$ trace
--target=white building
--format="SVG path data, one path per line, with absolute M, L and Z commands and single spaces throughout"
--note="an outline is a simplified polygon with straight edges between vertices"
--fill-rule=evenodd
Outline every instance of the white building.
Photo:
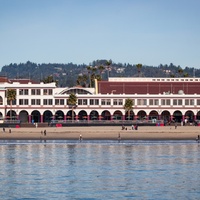
M 130 120 L 138 119 L 144 120 L 161 119 L 166 121 L 175 120 L 179 122 L 185 119 L 189 121 L 200 120 L 200 78 L 111 78 L 107 81 L 102 81 L 96 82 L 95 88 L 84 88 L 80 87 L 66 88 L 60 88 L 56 87 L 55 83 L 50 83 L 46 84 L 42 83 L 37 83 L 27 80 L 8 80 L 5 78 L 0 78 L 0 117 L 4 119 L 7 118 L 10 120 L 17 119 L 23 122 L 40 122 L 38 123 L 50 122 L 52 119 L 65 121 L 66 120 L 71 120 L 72 116 L 72 108 L 67 105 L 67 99 L 69 98 L 69 94 L 75 93 L 78 99 L 76 108 L 74 110 L 74 120 L 128 120 L 128 114 L 124 109 L 125 100 L 129 98 L 133 100 L 134 104 L 134 108 L 131 112 Z M 11 106 L 7 101 L 6 94 L 7 89 L 16 89 L 16 99 Z

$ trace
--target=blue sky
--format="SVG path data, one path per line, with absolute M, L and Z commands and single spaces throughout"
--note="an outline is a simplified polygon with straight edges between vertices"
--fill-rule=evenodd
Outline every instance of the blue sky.
M 23 63 L 29 61 L 37 63 L 67 63 L 72 62 L 76 64 L 88 64 L 97 59 L 110 59 L 117 63 L 127 63 L 134 64 L 141 63 L 145 65 L 157 66 L 160 64 L 171 64 L 179 65 L 183 68 L 188 67 L 200 68 L 200 1 L 198 0 L 0 0 L 0 67 L 14 63 Z

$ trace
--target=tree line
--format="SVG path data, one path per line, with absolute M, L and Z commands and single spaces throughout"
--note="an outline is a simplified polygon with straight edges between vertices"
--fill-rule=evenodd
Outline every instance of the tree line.
M 144 65 L 140 63 L 136 64 L 123 63 L 115 63 L 111 60 L 97 60 L 92 62 L 88 65 L 84 64 L 79 65 L 71 63 L 66 64 L 60 63 L 37 64 L 29 61 L 20 64 L 12 63 L 8 65 L 2 67 L 0 74 L 2 76 L 6 76 L 10 79 L 29 79 L 37 81 L 50 82 L 56 81 L 57 85 L 60 87 L 71 87 L 76 85 L 80 85 L 84 87 L 94 87 L 94 79 L 101 80 L 106 80 L 110 77 L 195 77 L 200 77 L 200 70 L 192 67 L 185 67 L 177 66 L 172 63 L 163 65 L 162 63 L 158 66 L 150 66 Z

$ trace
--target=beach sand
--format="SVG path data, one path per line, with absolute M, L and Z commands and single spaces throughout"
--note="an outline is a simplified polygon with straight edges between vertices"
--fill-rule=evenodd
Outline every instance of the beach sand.
M 91 127 L 62 127 L 56 128 L 58 127 L 32 128 L 12 128 L 10 134 L 7 127 L 4 133 L 2 128 L 0 131 L 0 140 L 38 140 L 42 139 L 49 140 L 60 140 L 58 139 L 65 140 L 78 140 L 81 134 L 83 140 L 118 140 L 118 136 L 120 135 L 121 140 L 195 140 L 200 133 L 200 126 L 178 126 L 176 130 L 174 126 L 139 126 L 137 130 L 132 130 L 131 127 L 127 127 L 127 130 L 121 130 L 121 126 L 93 126 Z M 44 130 L 46 130 L 46 136 L 44 136 Z

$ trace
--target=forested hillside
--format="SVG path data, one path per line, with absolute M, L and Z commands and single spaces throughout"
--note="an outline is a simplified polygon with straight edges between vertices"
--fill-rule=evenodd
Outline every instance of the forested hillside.
M 57 82 L 60 87 L 80 85 L 88 87 L 89 86 L 93 86 L 93 81 L 96 77 L 99 80 L 107 80 L 109 76 L 112 77 L 195 77 L 200 77 L 200 70 L 192 68 L 187 67 L 183 68 L 180 66 L 176 66 L 172 64 L 166 65 L 168 64 L 163 65 L 161 64 L 158 66 L 146 66 L 141 64 L 137 64 L 133 65 L 126 63 L 125 64 L 119 63 L 115 63 L 111 61 L 103 60 L 93 61 L 90 65 L 84 65 L 86 64 L 79 65 L 71 63 L 65 64 L 60 63 L 39 64 L 33 63 L 29 61 L 25 63 L 15 64 L 12 63 L 8 65 L 2 67 L 0 74 L 2 76 L 6 76 L 9 78 L 25 78 L 32 79 L 37 81 L 41 81 L 46 80 L 50 77 Z

